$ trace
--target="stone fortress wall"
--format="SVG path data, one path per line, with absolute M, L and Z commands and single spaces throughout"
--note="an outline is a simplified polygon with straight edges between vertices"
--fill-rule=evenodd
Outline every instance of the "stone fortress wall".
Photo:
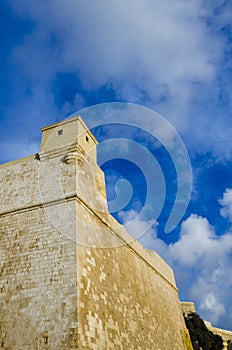
M 0 165 L 1 196 L 0 221 L 0 349 L 9 350 L 80 350 L 85 349 L 166 350 L 174 347 L 179 350 L 192 349 L 180 307 L 176 285 L 172 269 L 154 252 L 147 251 L 125 231 L 108 212 L 105 190 L 104 175 L 96 162 L 96 148 L 97 142 L 79 116 L 42 129 L 42 139 L 40 152 L 36 155 Z
M 229 343 L 232 343 L 232 331 L 222 329 L 214 327 L 209 321 L 204 320 L 204 322 L 208 329 L 214 333 L 222 337 L 223 341 L 224 350 L 227 350 L 229 347 Z M 190 313 L 195 313 L 196 311 L 195 306 L 193 302 L 181 302 L 181 304 L 182 312 L 187 315 Z

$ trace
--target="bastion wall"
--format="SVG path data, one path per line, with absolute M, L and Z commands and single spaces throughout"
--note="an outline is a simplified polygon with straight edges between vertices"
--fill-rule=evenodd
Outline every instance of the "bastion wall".
M 79 116 L 42 129 L 43 133 L 40 152 L 33 156 L 0 165 L 1 196 L 0 225 L 0 349 L 9 350 L 38 350 L 47 349 L 54 350 L 109 349 L 164 350 L 174 348 L 192 350 L 179 303 L 178 294 L 172 269 L 155 252 L 145 251 L 108 212 L 105 190 L 104 175 L 96 162 L 96 150 L 97 142 Z

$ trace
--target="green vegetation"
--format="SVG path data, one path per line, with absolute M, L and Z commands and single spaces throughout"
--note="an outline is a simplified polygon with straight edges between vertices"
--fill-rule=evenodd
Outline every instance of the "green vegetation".
M 222 338 L 218 335 L 216 335 L 207 328 L 204 322 L 199 316 L 197 313 L 191 313 L 187 315 L 184 314 L 184 316 L 187 329 L 188 328 L 190 336 L 193 346 L 194 349 L 211 350 L 222 350 L 223 348 L 223 342 Z

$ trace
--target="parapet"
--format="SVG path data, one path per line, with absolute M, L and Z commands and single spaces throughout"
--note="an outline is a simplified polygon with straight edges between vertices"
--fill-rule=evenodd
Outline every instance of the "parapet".
M 170 284 L 176 288 L 176 286 L 174 274 L 172 268 L 158 255 L 156 251 L 152 250 L 147 250 L 146 248 L 146 252 L 149 257 L 149 261 L 150 260 L 152 264 L 162 277 L 166 279 Z
M 181 308 L 183 313 L 185 314 L 194 313 L 196 312 L 194 303 L 192 302 L 181 302 L 180 305 L 181 303 Z

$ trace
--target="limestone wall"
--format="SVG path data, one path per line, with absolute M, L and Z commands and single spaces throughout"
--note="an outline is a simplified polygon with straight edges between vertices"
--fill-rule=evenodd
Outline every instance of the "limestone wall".
M 229 349 L 229 344 L 230 344 L 232 343 L 232 331 L 222 329 L 218 328 L 212 326 L 210 322 L 207 322 L 206 324 L 207 326 L 213 333 L 218 335 L 222 337 L 223 341 L 224 349 L 225 350 Z M 231 345 L 230 345 L 230 349 L 231 349 Z
M 107 207 L 103 174 L 95 163 L 96 142 L 83 123 L 79 124 L 79 118 L 75 118 L 73 122 L 63 123 L 43 129 L 43 138 L 40 154 L 0 166 L 1 193 L 0 228 L 0 349 L 9 350 L 70 350 L 93 349 L 98 350 L 119 349 L 166 350 L 174 347 L 179 350 L 190 349 L 189 338 L 180 309 L 173 271 L 156 253 L 144 250 L 107 211 Z M 69 130 L 78 134 L 75 142 L 70 142 Z M 79 130 L 84 130 L 84 135 L 79 135 Z
M 76 271 L 77 271 L 76 247 L 75 242 L 65 238 L 54 225 L 57 213 L 62 212 L 62 202 L 52 202 L 53 211 L 49 219 L 41 201 L 38 175 L 39 163 L 32 157 L 20 161 L 2 165 L 0 169 L 1 185 L 0 244 L 0 348 L 8 350 L 61 349 L 76 349 L 77 309 Z M 69 229 L 75 232 L 76 223 L 73 219 L 69 224 Z M 75 211 L 75 199 L 68 204 Z M 48 171 L 52 170 L 48 165 Z
M 98 249 L 79 246 L 78 251 L 78 323 L 79 345 L 80 349 L 126 349 L 130 350 L 159 349 L 188 349 L 184 341 L 186 332 L 181 311 L 179 306 L 177 290 L 134 252 L 123 246 L 107 249 Z

